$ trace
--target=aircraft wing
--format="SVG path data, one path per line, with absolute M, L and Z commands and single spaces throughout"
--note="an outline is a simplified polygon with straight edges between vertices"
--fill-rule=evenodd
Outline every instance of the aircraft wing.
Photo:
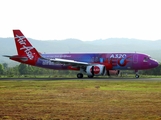
M 50 61 L 58 64 L 61 64 L 75 66 L 87 66 L 91 64 L 86 62 L 81 62 L 72 60 L 62 59 L 56 58 L 54 59 L 50 59 Z

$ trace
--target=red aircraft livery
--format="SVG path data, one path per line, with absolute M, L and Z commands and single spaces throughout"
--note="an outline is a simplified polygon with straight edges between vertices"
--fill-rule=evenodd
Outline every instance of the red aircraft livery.
M 40 67 L 45 68 L 59 70 L 75 70 L 79 71 L 77 75 L 77 78 L 83 78 L 83 74 L 85 74 L 90 78 L 94 77 L 95 76 L 106 75 L 110 76 L 112 74 L 119 74 L 120 69 L 121 70 L 134 70 L 136 73 L 135 78 L 139 78 L 138 70 L 142 70 L 154 68 L 158 66 L 158 62 L 150 57 L 149 55 L 141 53 L 135 53 L 137 52 L 131 53 L 73 53 L 45 54 L 41 54 L 37 51 L 35 47 L 34 48 L 25 36 L 24 36 L 20 30 L 13 30 L 14 37 L 18 54 L 16 55 L 11 56 L 5 55 L 5 57 L 9 57 L 12 60 L 22 63 Z

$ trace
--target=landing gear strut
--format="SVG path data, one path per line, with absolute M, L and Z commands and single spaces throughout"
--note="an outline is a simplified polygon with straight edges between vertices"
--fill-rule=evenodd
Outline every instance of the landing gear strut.
M 82 73 L 78 73 L 77 76 L 77 78 L 83 78 L 83 74 Z
M 139 78 L 139 75 L 138 70 L 135 70 L 135 74 L 136 72 L 135 78 Z

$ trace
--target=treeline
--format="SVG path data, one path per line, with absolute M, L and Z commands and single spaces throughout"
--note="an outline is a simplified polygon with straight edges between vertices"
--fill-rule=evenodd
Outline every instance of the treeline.
M 56 77 L 60 77 L 65 75 L 67 77 L 69 76 L 70 77 L 74 76 L 72 75 L 76 76 L 76 71 L 62 70 L 58 70 L 46 69 L 42 68 L 29 65 L 25 64 L 22 64 L 22 63 L 14 67 L 8 67 L 8 64 L 6 63 L 2 63 L 4 64 L 0 64 L 0 76 L 11 77 L 17 77 L 15 76 L 22 77 L 20 76 L 26 77 L 30 77 L 28 76 L 33 77 L 41 76 Z
M 23 77 L 34 76 L 32 77 L 40 76 L 57 77 L 67 76 L 72 77 L 76 77 L 76 75 L 78 72 L 78 71 L 62 70 L 58 70 L 46 69 L 32 66 L 24 64 L 20 64 L 14 67 L 8 67 L 8 64 L 6 63 L 2 63 L 4 64 L 0 64 L 0 77 L 2 76 L 11 77 L 20 76 L 18 77 L 25 76 Z M 161 64 L 156 68 L 147 70 L 143 70 L 139 72 L 140 74 L 145 75 L 161 75 Z

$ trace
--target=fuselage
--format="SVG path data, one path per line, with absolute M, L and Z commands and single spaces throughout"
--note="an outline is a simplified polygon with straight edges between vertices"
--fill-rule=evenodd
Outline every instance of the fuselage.
M 90 63 L 93 64 L 100 64 L 105 66 L 106 68 L 106 70 L 142 70 L 154 68 L 158 66 L 158 62 L 150 57 L 149 55 L 140 53 L 72 53 L 64 54 L 60 53 L 62 54 L 40 54 L 45 58 L 51 59 L 58 58 L 70 60 L 74 60 L 77 61 Z M 51 61 L 39 58 L 36 62 L 35 66 L 59 70 L 76 70 L 78 69 L 71 68 L 70 65 L 65 65 L 57 63 L 51 62 Z
M 113 70 L 115 70 L 118 75 L 120 69 L 121 70 L 135 70 L 136 74 L 136 78 L 139 78 L 138 71 L 138 70 L 142 70 L 154 68 L 158 66 L 158 62 L 157 61 L 152 59 L 149 55 L 141 53 L 71 53 L 49 54 L 40 54 L 31 44 L 28 40 L 23 34 L 20 30 L 13 30 L 14 37 L 16 45 L 18 55 L 8 56 L 9 55 L 5 56 L 15 61 L 22 63 L 40 67 L 58 70 L 78 70 L 81 72 L 77 74 L 77 78 L 83 78 L 83 73 L 87 74 L 88 77 L 91 78 L 95 76 L 104 75 L 108 75 L 113 74 Z

